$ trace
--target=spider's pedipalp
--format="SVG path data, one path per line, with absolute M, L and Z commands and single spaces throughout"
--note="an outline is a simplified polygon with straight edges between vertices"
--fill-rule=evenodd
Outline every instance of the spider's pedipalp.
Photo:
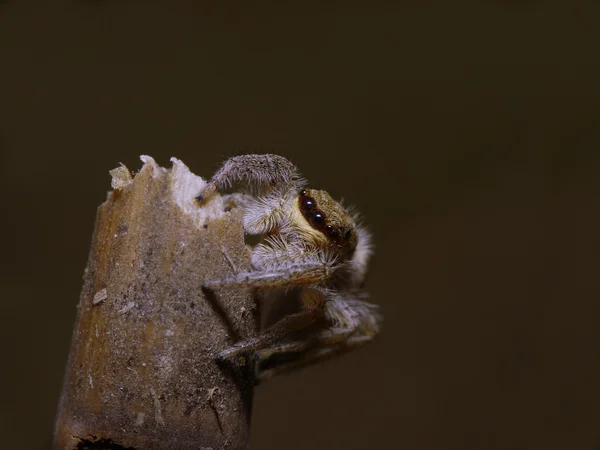
M 289 208 L 288 202 L 292 201 L 289 194 L 280 189 L 277 189 L 267 195 L 256 198 L 246 204 L 243 220 L 244 229 L 248 234 L 257 235 L 267 234 L 281 227 L 286 212 Z

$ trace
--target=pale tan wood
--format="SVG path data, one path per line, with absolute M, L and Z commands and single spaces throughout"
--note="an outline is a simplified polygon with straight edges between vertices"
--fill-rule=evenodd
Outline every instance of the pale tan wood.
M 217 195 L 201 207 L 193 200 L 205 182 L 175 159 L 171 169 L 160 168 L 150 157 L 142 157 L 145 165 L 133 178 L 124 166 L 111 172 L 113 190 L 98 211 L 71 348 L 56 424 L 55 447 L 61 450 L 83 448 L 186 449 L 217 448 L 241 449 L 247 447 L 254 377 L 249 366 L 235 375 L 222 371 L 215 363 L 214 355 L 235 341 L 256 333 L 251 293 L 239 289 L 222 290 L 217 298 L 204 298 L 201 287 L 205 280 L 230 277 L 234 272 L 249 269 L 249 251 L 245 245 L 240 210 L 228 208 L 226 199 Z

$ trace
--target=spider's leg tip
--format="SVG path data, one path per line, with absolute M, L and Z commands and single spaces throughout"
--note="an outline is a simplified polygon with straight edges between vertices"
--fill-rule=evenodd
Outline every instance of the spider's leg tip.
M 229 358 L 225 355 L 223 353 L 225 352 L 220 352 L 215 355 L 215 360 L 218 365 L 222 365 L 230 362 Z
M 217 353 L 215 356 L 215 361 L 218 365 L 222 367 L 233 368 L 237 367 L 240 365 L 238 360 L 241 355 L 238 351 L 233 351 L 229 348 Z
M 233 346 L 228 348 L 217 353 L 216 356 L 217 361 L 226 362 L 224 361 L 231 362 L 234 358 L 239 352 L 239 348 L 237 346 Z
M 215 357 L 218 362 L 226 362 L 231 365 L 235 363 L 236 364 L 244 365 L 254 361 L 257 359 L 257 354 L 253 345 L 257 342 L 256 338 L 251 340 L 235 344 L 217 353 Z
M 198 203 L 202 203 L 206 201 L 211 195 L 215 193 L 215 188 L 209 184 L 195 197 L 195 199 Z
M 212 297 L 215 293 L 215 287 L 218 283 L 210 282 L 206 282 L 202 284 L 201 289 L 202 293 L 206 296 L 208 295 Z

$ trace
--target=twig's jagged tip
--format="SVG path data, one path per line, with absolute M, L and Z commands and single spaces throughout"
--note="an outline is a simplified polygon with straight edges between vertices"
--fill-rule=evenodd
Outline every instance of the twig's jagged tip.
M 224 207 L 222 199 L 218 196 L 214 196 L 208 199 L 204 192 L 208 183 L 203 178 L 195 174 L 179 159 L 173 157 L 169 160 L 173 163 L 169 174 L 171 189 L 176 204 L 190 217 L 195 221 L 199 229 L 204 227 L 210 220 L 222 218 L 224 214 Z
M 114 189 L 121 189 L 125 187 L 130 184 L 133 180 L 130 172 L 126 166 L 122 163 L 120 163 L 120 166 L 116 168 L 109 171 L 109 173 L 112 177 L 111 182 L 111 187 Z
M 191 173 L 187 165 L 177 158 L 171 156 L 170 161 L 172 164 L 171 171 L 173 175 L 177 173 Z
M 144 165 L 148 164 L 156 166 L 156 162 L 151 156 L 145 155 L 140 155 L 140 159 L 144 164 Z
M 172 163 L 171 172 L 171 178 L 175 180 L 175 179 L 186 180 L 187 183 L 191 183 L 203 185 L 206 183 L 203 178 L 191 172 L 187 165 L 177 158 L 171 156 L 170 161 Z
M 145 155 L 140 155 L 140 160 L 144 163 L 142 167 L 139 172 L 140 173 L 147 171 L 150 171 L 150 175 L 153 177 L 159 176 L 159 173 L 165 172 L 166 170 L 158 165 L 155 160 L 151 156 Z

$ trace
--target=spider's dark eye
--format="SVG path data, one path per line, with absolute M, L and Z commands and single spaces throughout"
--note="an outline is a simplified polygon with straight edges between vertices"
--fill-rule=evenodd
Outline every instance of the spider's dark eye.
M 349 240 L 351 236 L 351 230 L 348 230 L 345 234 L 344 238 L 345 240 Z
M 316 211 L 311 214 L 310 218 L 310 222 L 313 227 L 317 228 L 321 227 L 324 224 L 325 220 L 325 216 L 320 212 Z
M 325 227 L 325 231 L 330 238 L 336 239 L 339 237 L 339 233 L 337 229 L 336 229 L 331 225 L 326 225 Z
M 303 211 L 309 211 L 314 209 L 316 205 L 316 202 L 310 197 L 305 197 L 301 199 L 301 207 Z
M 307 190 L 304 189 L 300 191 L 299 195 L 302 196 L 306 196 L 307 194 Z

